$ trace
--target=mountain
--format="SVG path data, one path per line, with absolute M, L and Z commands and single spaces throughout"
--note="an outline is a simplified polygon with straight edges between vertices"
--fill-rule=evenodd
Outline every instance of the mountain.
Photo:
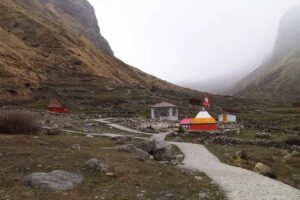
M 162 101 L 169 101 L 189 110 L 189 100 L 196 102 L 200 105 L 199 99 L 203 98 L 203 93 L 180 87 L 154 77 L 126 64 L 114 56 L 108 42 L 101 36 L 93 7 L 85 0 L 0 0 L 0 105 L 26 105 L 39 108 L 43 108 L 49 101 L 55 98 L 65 105 L 72 108 L 82 108 L 89 107 L 93 109 L 101 108 L 101 110 L 118 110 L 144 112 L 149 109 L 149 105 Z M 232 97 L 211 96 L 219 106 L 224 102 L 232 101 Z
M 294 101 L 300 98 L 300 26 L 300 4 L 286 13 L 281 20 L 279 27 L 277 39 L 271 59 L 263 65 L 255 70 L 235 85 L 231 91 L 232 94 L 242 97 L 249 97 L 253 98 L 266 99 L 274 101 Z

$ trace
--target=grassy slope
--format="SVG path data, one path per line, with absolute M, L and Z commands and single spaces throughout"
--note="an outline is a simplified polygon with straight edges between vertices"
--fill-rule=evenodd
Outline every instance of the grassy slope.
M 85 137 L 75 136 L 60 136 L 56 137 L 42 136 L 35 138 L 32 136 L 10 136 L 0 135 L 0 153 L 4 153 L 0 158 L 0 198 L 9 199 L 55 199 L 59 200 L 68 199 L 121 199 L 125 200 L 148 199 L 198 199 L 198 193 L 201 191 L 206 191 L 210 194 L 210 199 L 225 199 L 221 191 L 214 185 L 210 181 L 205 175 L 198 173 L 191 175 L 186 174 L 179 170 L 173 167 L 161 164 L 155 161 L 142 162 L 137 160 L 130 154 L 117 152 L 109 150 L 102 150 L 101 147 L 115 146 L 115 142 L 99 138 L 90 139 Z M 36 191 L 24 186 L 21 182 L 22 177 L 33 172 L 44 172 L 60 169 L 82 173 L 85 177 L 84 183 L 76 189 L 69 191 L 54 193 L 48 193 Z M 109 171 L 115 172 L 116 176 L 112 177 L 96 173 L 89 171 L 84 168 L 84 162 L 89 159 L 94 157 L 98 158 L 102 161 L 110 166 Z M 70 149 L 73 144 L 80 144 L 82 151 L 73 151 Z M 193 176 L 200 176 L 203 180 L 196 180 Z M 164 196 L 171 193 L 173 197 Z

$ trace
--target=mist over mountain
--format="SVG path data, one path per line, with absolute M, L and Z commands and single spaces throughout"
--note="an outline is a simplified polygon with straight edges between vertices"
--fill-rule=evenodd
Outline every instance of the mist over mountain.
M 300 4 L 298 6 L 288 11 L 283 17 L 280 23 L 277 39 L 271 59 L 260 67 L 248 75 L 236 84 L 231 91 L 232 94 L 242 97 L 247 97 L 272 100 L 277 101 L 294 100 L 300 98 L 300 26 Z

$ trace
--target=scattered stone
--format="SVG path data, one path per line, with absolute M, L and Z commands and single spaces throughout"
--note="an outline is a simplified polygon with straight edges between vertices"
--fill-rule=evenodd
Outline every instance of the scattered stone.
M 106 175 L 111 177 L 115 177 L 118 176 L 114 173 L 113 173 L 109 172 L 111 173 L 106 173 Z
M 182 162 L 184 159 L 184 155 L 182 154 L 177 154 L 179 155 L 175 155 L 174 158 L 179 161 Z
M 181 137 L 177 137 L 172 140 L 174 142 L 183 142 L 183 139 Z
M 73 125 L 71 123 L 67 122 L 66 122 L 63 127 L 66 129 L 73 129 Z
M 175 195 L 171 193 L 166 193 L 168 194 L 163 195 L 168 198 L 175 197 Z
M 236 157 L 240 158 L 244 160 L 247 160 L 248 158 L 248 157 L 247 153 L 243 150 L 239 151 L 238 151 L 235 153 Z
M 85 165 L 88 169 L 93 171 L 100 172 L 102 171 L 102 166 L 100 160 L 95 158 L 91 158 L 93 159 L 88 159 L 90 160 L 86 161 Z
M 24 184 L 31 187 L 35 189 L 46 191 L 56 192 L 61 191 L 73 189 L 79 185 L 83 182 L 84 178 L 82 175 L 76 173 L 72 173 L 61 170 L 57 170 L 49 173 L 34 173 L 27 176 L 23 179 Z
M 209 194 L 206 192 L 200 192 L 199 195 L 199 200 L 209 200 Z
M 79 144 L 75 144 L 70 148 L 73 150 L 80 151 L 81 150 L 81 146 Z
M 61 132 L 59 128 L 57 127 L 42 127 L 43 130 L 45 134 L 50 135 L 60 135 Z
M 264 139 L 270 139 L 271 137 L 271 135 L 267 133 L 263 132 L 264 133 L 257 133 L 256 136 L 257 138 Z
M 273 170 L 273 169 L 266 165 L 260 162 L 258 162 L 255 166 L 253 170 L 253 171 L 261 174 L 265 176 L 267 176 L 271 178 L 276 178 L 276 176 Z
M 286 159 L 290 159 L 295 157 L 299 157 L 300 153 L 297 151 L 291 151 L 293 152 L 289 153 L 282 158 Z
M 123 145 L 111 148 L 114 150 L 122 152 L 127 152 L 132 153 L 136 152 L 136 148 L 135 146 L 131 144 L 126 144 L 128 145 Z
M 180 164 L 180 161 L 179 161 L 175 159 L 171 160 L 169 163 L 172 165 L 176 166 Z
M 125 134 L 124 136 L 114 137 L 111 138 L 112 141 L 124 142 L 133 141 L 134 139 L 134 137 L 130 135 L 126 136 Z
M 293 151 L 296 151 L 300 153 L 300 146 L 296 145 L 294 145 L 291 147 Z
M 87 134 L 86 137 L 89 138 L 94 138 L 94 136 L 90 134 Z
M 203 178 L 199 176 L 195 176 L 195 178 L 194 176 L 195 180 L 199 181 L 203 180 Z

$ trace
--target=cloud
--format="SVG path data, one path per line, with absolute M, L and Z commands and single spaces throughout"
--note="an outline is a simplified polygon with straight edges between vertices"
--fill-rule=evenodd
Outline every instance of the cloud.
M 101 31 L 110 43 L 116 56 L 128 63 L 144 71 L 171 82 L 207 80 L 242 70 L 249 71 L 258 66 L 271 54 L 277 32 L 278 24 L 281 17 L 287 10 L 296 4 L 298 0 L 217 0 L 125 0 L 89 0 L 94 6 L 99 19 Z

